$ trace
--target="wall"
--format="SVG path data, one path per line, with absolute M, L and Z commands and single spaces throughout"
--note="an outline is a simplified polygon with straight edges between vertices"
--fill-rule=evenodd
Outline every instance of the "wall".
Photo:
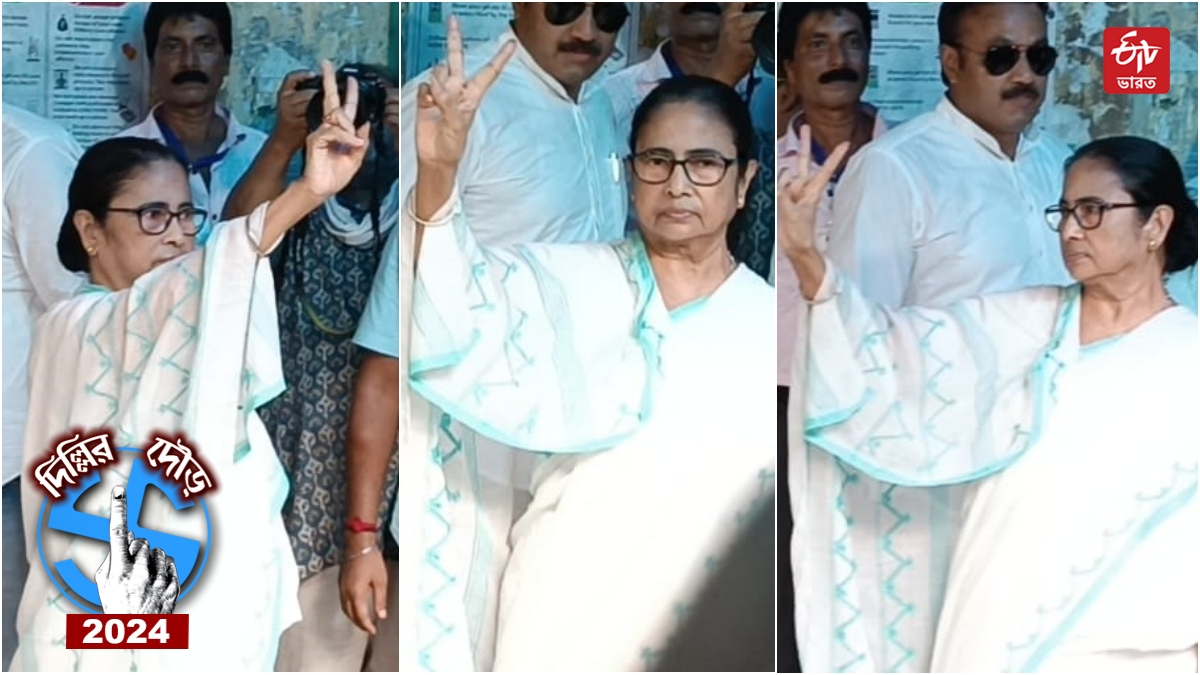
M 1197 65 L 1197 5 L 1193 3 L 1059 3 L 1055 5 L 1057 27 L 1054 42 L 1060 53 L 1053 93 L 1053 105 L 1045 111 L 1045 125 L 1073 146 L 1098 137 L 1132 134 L 1149 138 L 1171 149 L 1181 162 L 1194 192 L 1196 183 L 1197 109 L 1198 88 Z M 1103 29 L 1109 27 L 1166 26 L 1171 30 L 1171 92 L 1161 95 L 1105 95 L 1101 83 Z
M 277 89 L 287 73 L 299 69 L 316 69 L 321 58 L 328 58 L 337 66 L 351 62 L 365 62 L 388 66 L 396 65 L 398 43 L 394 27 L 395 3 L 244 3 L 232 3 L 234 27 L 234 52 L 223 98 L 240 121 L 264 130 L 272 128 Z

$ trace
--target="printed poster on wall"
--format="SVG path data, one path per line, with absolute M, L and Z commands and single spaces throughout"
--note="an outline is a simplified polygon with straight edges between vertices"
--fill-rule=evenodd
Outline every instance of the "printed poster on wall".
M 143 52 L 142 23 L 147 3 L 3 3 L 3 100 L 59 123 L 71 132 L 84 148 L 109 137 L 139 120 L 148 108 L 148 76 Z

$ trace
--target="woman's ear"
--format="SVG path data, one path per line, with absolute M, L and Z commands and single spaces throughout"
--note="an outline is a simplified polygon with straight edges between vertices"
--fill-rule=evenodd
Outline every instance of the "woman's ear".
M 745 170 L 739 178 L 738 187 L 738 209 L 744 208 L 747 193 L 759 169 L 759 163 L 755 160 L 750 160 L 746 165 Z
M 1154 209 L 1144 227 L 1144 233 L 1150 241 L 1152 250 L 1162 246 L 1175 220 L 1175 211 L 1171 206 L 1161 205 Z
M 80 209 L 75 212 L 72 218 L 75 227 L 85 250 L 89 256 L 93 256 L 102 246 L 106 240 L 106 234 L 101 224 L 90 211 Z

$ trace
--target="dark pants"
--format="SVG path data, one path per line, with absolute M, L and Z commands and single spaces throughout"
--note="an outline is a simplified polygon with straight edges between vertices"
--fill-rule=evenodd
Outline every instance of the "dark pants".
M 778 615 L 777 620 L 777 673 L 802 673 L 796 640 L 794 582 L 791 560 L 791 541 L 793 526 L 788 479 L 788 458 L 787 413 L 789 388 L 780 386 L 778 390 L 777 422 L 778 426 L 777 449 L 778 478 L 777 483 L 777 596 Z

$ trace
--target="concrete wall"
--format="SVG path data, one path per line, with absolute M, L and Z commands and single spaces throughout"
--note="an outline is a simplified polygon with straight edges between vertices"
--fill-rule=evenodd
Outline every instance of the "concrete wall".
M 350 62 L 363 62 L 393 67 L 398 66 L 397 3 L 255 3 L 231 3 L 234 25 L 234 52 L 224 92 L 224 100 L 241 122 L 266 130 L 272 128 L 277 89 L 286 73 L 298 69 L 315 69 L 322 58 L 330 59 L 337 66 Z

